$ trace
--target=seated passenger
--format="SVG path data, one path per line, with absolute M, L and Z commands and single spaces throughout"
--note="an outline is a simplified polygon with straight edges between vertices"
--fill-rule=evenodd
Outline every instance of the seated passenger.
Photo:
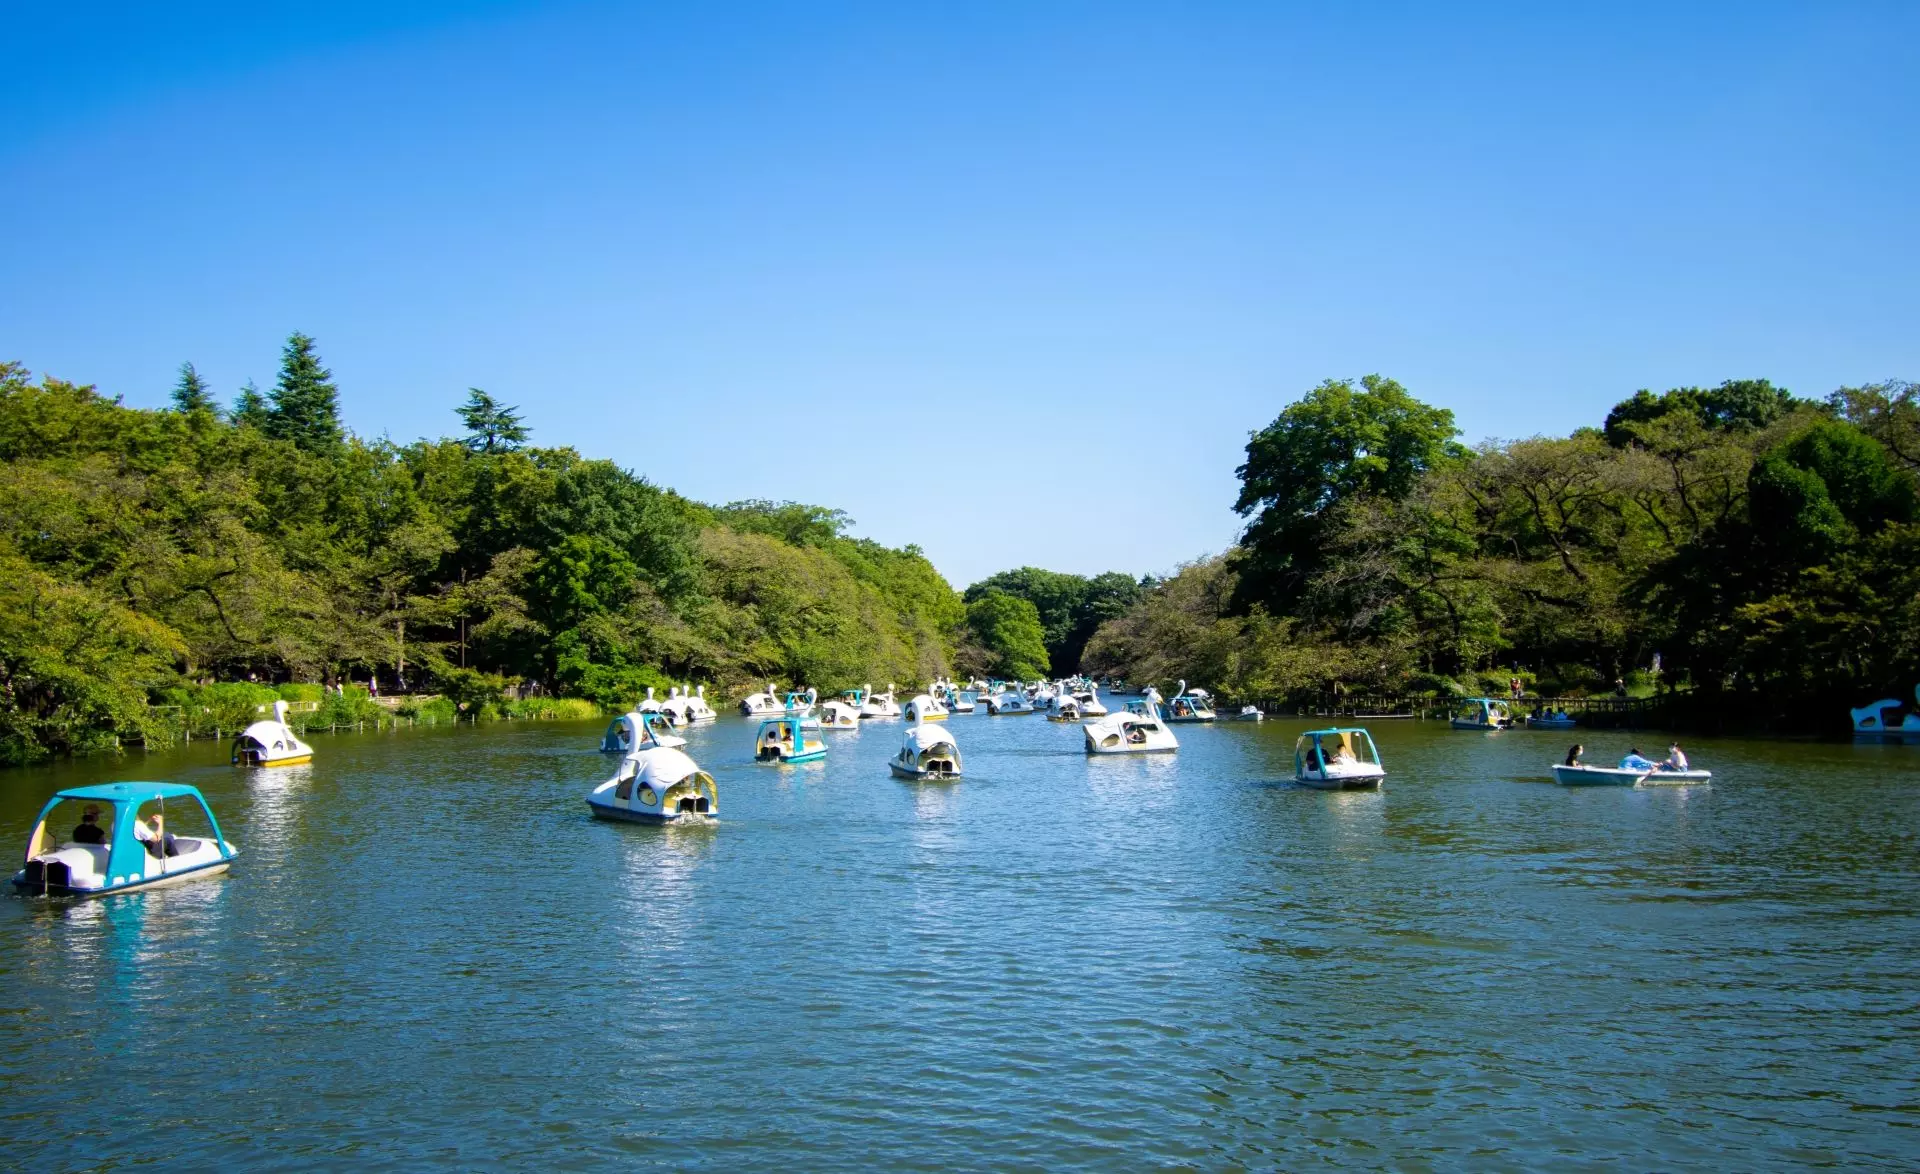
M 1669 757 L 1658 765 L 1660 770 L 1675 772 L 1686 772 L 1689 768 L 1688 761 L 1684 753 L 1676 743 L 1669 746 Z
M 98 824 L 99 808 L 96 804 L 89 804 L 84 808 L 80 824 L 76 826 L 70 838 L 73 843 L 98 845 L 107 843 L 106 831 Z
M 1656 764 L 1644 757 L 1635 746 L 1619 764 L 1620 770 L 1650 771 L 1655 769 Z
M 141 841 L 148 854 L 157 858 L 177 856 L 178 852 L 174 836 L 164 830 L 163 817 L 157 813 L 145 821 L 136 820 L 134 827 L 134 836 Z
M 1330 761 L 1334 764 L 1353 764 L 1357 760 L 1352 750 L 1343 740 L 1338 744 Z
M 1564 765 L 1571 767 L 1581 766 L 1580 757 L 1584 751 L 1584 745 L 1575 743 L 1568 751 Z

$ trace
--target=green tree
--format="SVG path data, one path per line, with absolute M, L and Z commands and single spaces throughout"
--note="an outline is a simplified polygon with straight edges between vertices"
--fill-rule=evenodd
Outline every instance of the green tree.
M 298 447 L 311 452 L 324 452 L 336 448 L 342 441 L 343 433 L 338 414 L 338 394 L 330 372 L 321 364 L 313 339 L 296 331 L 290 336 L 283 350 L 280 377 L 269 397 L 270 403 L 262 429 L 270 436 L 290 441 Z
M 1419 402 L 1394 380 L 1371 374 L 1360 381 L 1328 380 L 1288 407 L 1271 425 L 1253 434 L 1246 448 L 1247 459 L 1236 471 L 1243 485 L 1234 508 L 1241 516 L 1254 515 L 1242 540 L 1241 586 L 1243 602 L 1264 602 L 1277 610 L 1295 603 L 1321 565 L 1328 511 L 1353 495 L 1367 494 L 1393 500 L 1407 496 L 1427 470 L 1465 454 L 1453 440 L 1457 433 L 1452 412 Z
M 248 380 L 241 389 L 229 413 L 229 419 L 236 425 L 248 426 L 264 431 L 268 428 L 269 404 L 252 380 Z
M 462 420 L 469 433 L 464 443 L 473 451 L 487 453 L 515 450 L 525 446 L 531 431 L 522 422 L 517 408 L 502 404 L 480 388 L 471 388 L 468 403 L 454 410 Z
M 207 382 L 198 374 L 193 362 L 186 362 L 181 365 L 178 381 L 170 394 L 175 410 L 183 414 L 204 413 L 217 416 L 218 407 L 211 395 Z
M 998 677 L 1025 680 L 1044 676 L 1050 668 L 1043 630 L 1038 611 L 1031 602 L 1003 591 L 989 589 L 967 607 L 967 624 L 973 638 L 989 655 L 989 672 Z

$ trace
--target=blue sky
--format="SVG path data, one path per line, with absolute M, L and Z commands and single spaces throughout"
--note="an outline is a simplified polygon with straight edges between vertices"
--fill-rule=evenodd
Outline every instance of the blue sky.
M 1231 542 L 1235 467 L 1248 434 L 1321 379 L 1381 371 L 1457 414 L 1467 440 L 1570 432 L 1634 390 L 1766 376 L 1803 394 L 1920 372 L 1914 129 L 1920 105 L 1920 6 L 1827 4 L 1488 6 L 1060 3 L 41 5 L 5 17 L 11 67 L 0 81 L 0 211 L 10 264 L 0 291 L 0 356 L 154 406 L 189 359 L 228 397 L 248 377 L 269 386 L 287 332 L 316 335 L 355 431 L 403 440 L 453 431 L 451 409 L 474 384 L 522 406 L 541 443 L 571 444 L 703 500 L 788 497 L 846 509 L 869 537 L 921 546 L 958 586 L 1010 565 L 1158 572 Z

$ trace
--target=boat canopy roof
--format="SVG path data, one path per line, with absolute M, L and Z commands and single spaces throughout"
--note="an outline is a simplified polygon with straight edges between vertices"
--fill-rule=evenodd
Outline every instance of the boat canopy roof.
M 938 724 L 933 725 L 919 725 L 908 727 L 905 734 L 905 745 L 917 754 L 942 744 L 951 745 L 957 749 L 957 744 L 951 733 Z
M 623 777 L 631 771 L 639 782 L 662 790 L 699 772 L 699 767 L 691 757 L 678 749 L 663 747 L 628 753 L 620 772 Z
M 760 728 L 763 733 L 769 728 L 792 727 L 797 732 L 802 728 L 802 719 L 797 716 L 780 716 L 778 717 L 770 717 L 763 720 Z
M 1365 728 L 1353 727 L 1336 727 L 1324 729 L 1305 731 L 1300 737 L 1321 737 L 1357 734 L 1371 736 Z
M 118 782 L 65 789 L 56 793 L 56 798 L 120 803 L 127 802 L 142 803 L 154 799 L 189 797 L 204 802 L 204 798 L 196 787 L 190 785 L 158 782 Z

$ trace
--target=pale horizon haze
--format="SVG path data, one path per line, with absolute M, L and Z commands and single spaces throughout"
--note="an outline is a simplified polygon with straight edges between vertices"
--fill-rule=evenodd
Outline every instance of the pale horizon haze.
M 0 298 L 0 356 L 144 406 L 163 406 L 182 361 L 193 361 L 226 403 L 249 378 L 269 388 L 288 333 L 311 333 L 338 382 L 345 424 L 365 437 L 449 436 L 471 385 L 521 407 L 538 443 L 575 446 L 700 500 L 793 499 L 846 510 L 861 536 L 922 549 L 957 588 L 1011 566 L 1156 574 L 1230 544 L 1242 522 L 1230 512 L 1245 438 L 1321 380 L 1383 373 L 1457 416 L 1465 441 L 1571 432 L 1634 391 L 1765 377 L 1802 395 L 1920 373 L 1914 126 L 1920 110 L 1920 8 L 1910 4 L 1476 5 L 1092 4 L 357 4 L 16 7 L 3 18 L 14 66 L 0 82 L 0 212 L 11 264 Z

